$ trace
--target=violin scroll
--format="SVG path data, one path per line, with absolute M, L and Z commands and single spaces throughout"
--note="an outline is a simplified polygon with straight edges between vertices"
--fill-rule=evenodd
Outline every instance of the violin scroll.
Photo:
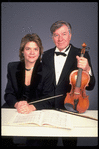
M 81 51 L 81 57 L 83 57 L 85 53 L 85 49 L 87 45 L 84 43 L 83 42 L 82 47 L 83 47 Z

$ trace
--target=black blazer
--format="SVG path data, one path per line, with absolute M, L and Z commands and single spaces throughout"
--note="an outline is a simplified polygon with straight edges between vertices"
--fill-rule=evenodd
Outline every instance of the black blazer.
M 71 87 L 69 80 L 70 73 L 74 70 L 78 69 L 77 66 L 77 61 L 76 57 L 77 55 L 80 56 L 81 51 L 82 50 L 75 47 L 71 44 L 71 48 L 66 61 L 64 66 L 63 69 L 62 73 L 59 80 L 58 84 L 56 86 L 55 77 L 54 61 L 54 57 L 55 47 L 49 50 L 44 52 L 42 59 L 42 63 L 46 65 L 48 68 L 49 66 L 50 71 L 52 71 L 54 80 L 54 93 L 55 95 L 60 94 L 64 94 L 64 95 L 63 99 L 62 97 L 56 99 L 55 102 L 55 107 L 58 108 L 64 108 L 64 98 L 66 97 L 66 93 L 71 91 Z M 92 90 L 94 88 L 95 82 L 95 78 L 93 72 L 93 70 L 91 64 L 90 58 L 88 52 L 85 52 L 84 58 L 85 57 L 87 58 L 92 71 L 92 76 L 90 78 L 89 86 L 85 88 L 88 90 Z
M 20 61 L 18 62 L 12 62 L 8 64 L 8 68 L 7 79 L 8 79 L 7 86 L 6 86 L 4 98 L 6 102 L 9 106 L 10 107 L 14 107 L 14 104 L 19 101 L 22 100 L 24 100 L 23 96 L 24 94 L 25 75 L 25 63 Z M 28 101 L 29 102 L 43 98 L 44 98 L 50 95 L 53 95 L 53 90 L 52 81 L 53 81 L 51 76 L 52 76 L 50 71 L 44 66 L 42 66 L 42 64 L 38 59 L 36 63 L 37 64 L 35 64 L 31 79 L 30 90 L 29 98 Z M 50 100 L 45 102 L 35 103 L 34 105 L 37 109 L 50 108 L 51 108 Z

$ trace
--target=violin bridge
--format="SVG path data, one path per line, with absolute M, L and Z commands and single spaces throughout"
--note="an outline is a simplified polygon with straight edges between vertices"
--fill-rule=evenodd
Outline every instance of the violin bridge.
M 78 94 L 77 95 L 81 93 L 78 92 L 74 92 L 74 94 Z

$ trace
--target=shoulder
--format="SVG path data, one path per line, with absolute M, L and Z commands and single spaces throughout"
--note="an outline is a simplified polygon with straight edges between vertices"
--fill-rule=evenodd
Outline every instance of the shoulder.
M 49 71 L 47 70 L 49 70 L 47 66 L 41 62 L 40 61 L 38 68 L 38 72 L 42 73 L 47 72 Z
M 50 75 L 51 71 L 50 72 L 49 66 L 48 68 L 45 64 L 44 65 L 41 61 L 38 68 L 38 74 L 41 74 L 43 77 L 47 75 Z
M 80 56 L 81 54 L 81 52 L 82 48 L 80 48 L 74 47 L 71 43 L 71 51 L 75 53 L 75 55 L 76 55 Z M 90 57 L 88 51 L 85 51 L 84 57 L 88 59 L 90 59 Z
M 53 48 L 52 48 L 46 51 L 44 51 L 43 55 L 46 55 L 51 54 L 55 51 L 55 47 Z
M 14 62 L 9 62 L 8 65 L 11 66 L 15 66 L 19 64 L 20 62 L 21 61 L 18 61 Z
M 71 50 L 77 54 L 80 54 L 81 53 L 81 49 L 76 47 L 71 44 L 70 43 L 71 47 Z
M 78 48 L 74 46 L 71 44 L 70 43 L 72 50 L 73 48 L 76 52 L 81 53 L 82 47 L 80 48 Z M 88 51 L 84 51 L 87 52 L 88 54 Z
M 12 69 L 13 70 L 18 69 L 22 69 L 23 63 L 24 62 L 18 61 L 14 62 L 9 62 L 8 65 L 8 69 Z

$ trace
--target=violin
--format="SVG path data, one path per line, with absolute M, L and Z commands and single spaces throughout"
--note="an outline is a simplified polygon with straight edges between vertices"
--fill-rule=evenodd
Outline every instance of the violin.
M 84 71 L 80 68 L 77 70 L 72 71 L 69 77 L 70 82 L 71 86 L 71 90 L 69 94 L 68 92 L 67 95 L 64 101 L 64 105 L 66 109 L 66 110 L 77 113 L 84 113 L 89 107 L 89 100 L 85 90 L 86 86 L 88 86 L 88 84 L 90 80 L 90 78 L 89 74 L 85 71 Z M 84 42 L 82 45 L 82 48 L 80 57 L 83 57 L 85 53 L 86 44 Z

